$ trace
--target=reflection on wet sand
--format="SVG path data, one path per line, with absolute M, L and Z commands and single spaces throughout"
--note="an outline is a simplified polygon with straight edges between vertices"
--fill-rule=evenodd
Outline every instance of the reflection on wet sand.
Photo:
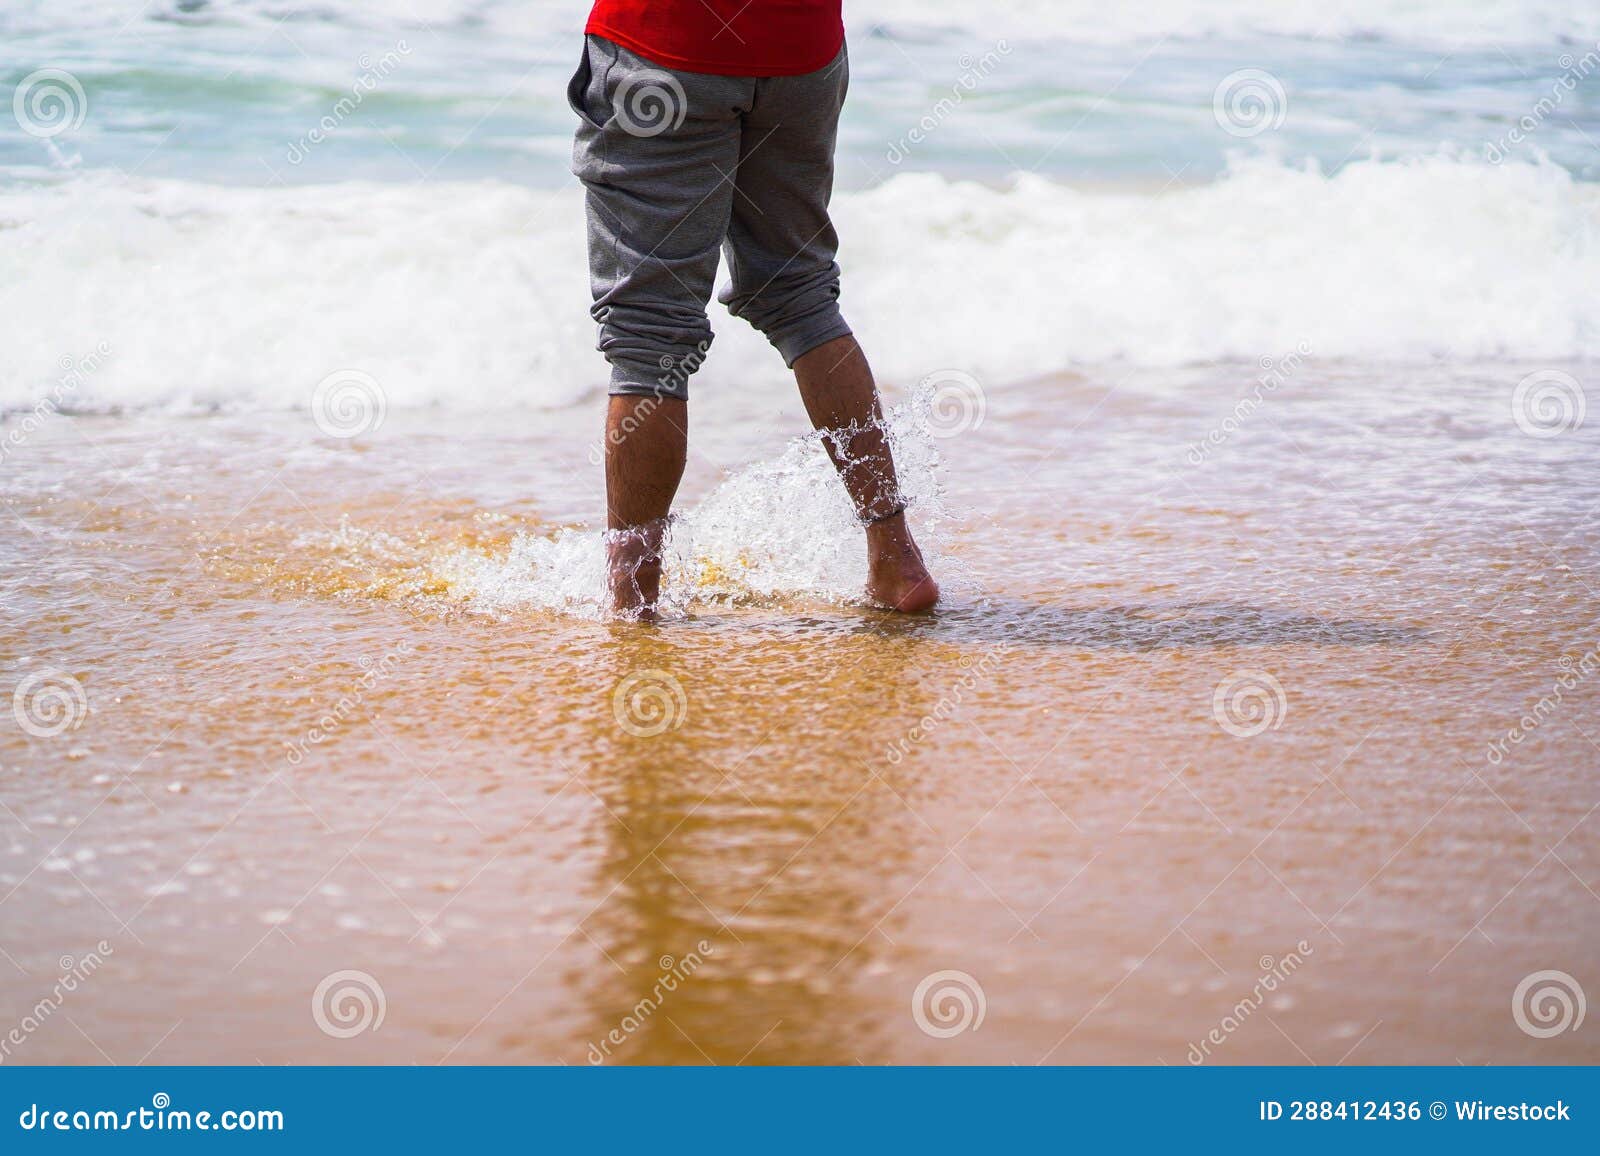
M 617 719 L 597 716 L 588 782 L 605 806 L 606 845 L 596 886 L 609 897 L 582 928 L 606 961 L 584 978 L 599 1056 L 636 1063 L 849 1063 L 878 1050 L 867 1009 L 858 1006 L 853 979 L 872 964 L 882 942 L 875 930 L 892 912 L 894 896 L 872 891 L 869 881 L 902 866 L 907 832 L 893 783 L 860 756 L 902 730 L 906 701 L 890 703 L 880 688 L 900 683 L 905 661 L 884 660 L 882 639 L 870 631 L 834 646 L 824 671 L 806 641 L 767 639 L 758 644 L 769 687 L 672 675 L 705 657 L 685 652 L 666 634 L 622 626 L 597 656 L 605 681 L 617 685 L 641 671 L 679 693 L 655 704 L 617 700 L 614 707 L 637 734 L 618 733 Z M 693 956 L 693 975 L 663 996 L 660 982 Z M 882 703 L 843 721 L 826 703 Z M 747 666 L 736 653 L 728 656 L 734 670 Z
M 1004 643 L 1014 645 L 1059 645 L 1076 648 L 1141 651 L 1188 647 L 1277 646 L 1299 643 L 1358 646 L 1400 644 L 1424 640 L 1427 632 L 1405 625 L 1334 617 L 1226 602 L 1182 601 L 1106 606 L 1077 606 L 990 596 L 932 619 L 890 622 L 875 628 L 893 634 L 936 633 L 938 638 L 949 643 Z

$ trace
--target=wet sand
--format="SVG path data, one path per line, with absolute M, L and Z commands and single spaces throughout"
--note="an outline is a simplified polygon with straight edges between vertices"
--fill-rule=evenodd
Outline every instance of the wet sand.
M 1563 1063 L 1600 1061 L 1596 1022 L 1540 1038 L 1512 1002 L 1524 977 L 1553 969 L 1600 992 L 1600 667 L 1600 434 L 1592 423 L 1546 439 L 1512 421 L 1512 387 L 1537 365 L 1399 371 L 1310 363 L 1218 443 L 1193 451 L 1251 386 L 1251 365 L 985 384 L 985 416 L 904 449 L 943 462 L 918 493 L 948 604 L 929 619 L 900 620 L 833 597 L 857 561 L 854 531 L 823 503 L 785 519 L 784 493 L 827 492 L 817 459 L 800 457 L 803 479 L 739 471 L 778 459 L 804 420 L 793 397 L 728 395 L 697 405 L 683 507 L 695 532 L 678 572 L 684 612 L 656 630 L 550 609 L 586 581 L 581 538 L 529 568 L 507 562 L 599 509 L 595 405 L 552 414 L 395 413 L 353 442 L 322 436 L 306 415 L 50 418 L 5 459 L 0 664 L 7 696 L 35 674 L 63 692 L 0 729 L 0 1030 L 35 1016 L 6 1063 L 1191 1063 Z M 97 965 L 41 1017 L 30 1011 L 92 953 Z

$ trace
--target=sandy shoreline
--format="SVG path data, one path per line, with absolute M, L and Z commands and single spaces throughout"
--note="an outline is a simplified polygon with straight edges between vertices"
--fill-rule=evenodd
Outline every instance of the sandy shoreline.
M 700 510 L 687 572 L 716 590 L 746 567 L 795 591 L 691 606 L 688 617 L 656 632 L 515 607 L 531 583 L 582 580 L 581 558 L 508 562 L 520 534 L 546 540 L 599 507 L 590 414 L 567 411 L 527 419 L 394 411 L 378 432 L 345 443 L 316 435 L 302 415 L 52 420 L 7 459 L 2 689 L 51 671 L 76 680 L 85 703 L 59 735 L 0 728 L 0 1029 L 24 1018 L 57 983 L 63 959 L 105 958 L 8 1056 L 8 1062 L 591 1062 L 970 1062 L 1207 1063 L 1595 1062 L 1592 1032 L 1530 1036 L 1510 1011 L 1520 980 L 1552 968 L 1581 977 L 1597 956 L 1596 693 L 1584 656 L 1599 645 L 1596 426 L 1530 438 L 1506 408 L 1523 367 L 1392 372 L 1311 365 L 1194 464 L 1185 460 L 1250 387 L 1248 368 L 1061 378 L 988 390 L 984 421 L 937 440 L 946 513 L 933 536 L 952 597 L 939 618 L 901 623 L 804 588 L 848 573 L 849 531 L 826 520 L 777 527 L 776 480 L 752 482 L 714 519 L 706 495 L 751 462 L 773 462 L 800 421 L 794 399 L 732 398 L 699 411 L 685 510 Z M 944 1038 L 912 1001 L 940 972 L 984 1007 L 982 1023 Z M 383 1021 L 353 1034 L 312 1006 L 354 982 L 382 1004 Z M 495 589 L 494 615 L 464 605 L 462 565 L 476 558 L 475 590 Z M 1531 730 L 1521 723 L 1574 672 L 1582 674 Z

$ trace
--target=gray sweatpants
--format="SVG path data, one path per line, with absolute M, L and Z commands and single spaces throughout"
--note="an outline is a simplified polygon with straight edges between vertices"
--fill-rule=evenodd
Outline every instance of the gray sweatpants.
M 837 237 L 828 215 L 838 118 L 849 80 L 846 51 L 816 73 L 783 77 L 732 77 L 665 69 L 602 37 L 588 35 L 583 59 L 568 88 L 568 100 L 579 116 L 572 169 L 586 187 L 589 265 L 599 348 L 611 365 L 611 394 L 687 397 L 687 384 L 713 340 L 705 309 L 713 287 L 720 249 L 726 256 L 731 280 L 718 299 L 765 334 L 788 364 L 812 348 L 850 332 L 838 309 Z

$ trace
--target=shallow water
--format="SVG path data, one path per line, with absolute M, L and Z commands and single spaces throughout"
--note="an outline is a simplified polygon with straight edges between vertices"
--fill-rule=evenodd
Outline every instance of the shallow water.
M 354 440 L 325 437 L 307 414 L 44 418 L 6 449 L 0 662 L 8 692 L 38 674 L 0 734 L 0 1009 L 12 1024 L 91 950 L 105 962 L 6 1057 L 14 1062 L 1192 1062 L 1595 1062 L 1593 1030 L 1530 1036 L 1511 1009 L 1519 981 L 1543 969 L 1589 979 L 1597 956 L 1596 602 L 1600 439 L 1592 422 L 1536 437 L 1512 397 L 1529 373 L 1588 375 L 1585 365 L 1404 368 L 1306 360 L 1244 418 L 1228 420 L 1261 371 L 1247 364 L 1119 371 L 989 385 L 954 414 L 888 387 L 947 604 L 928 619 L 898 620 L 850 602 L 860 548 L 815 447 L 787 445 L 804 416 L 788 393 L 754 388 L 697 404 L 674 578 L 681 611 L 657 630 L 591 618 L 597 405 L 484 413 L 397 411 Z

